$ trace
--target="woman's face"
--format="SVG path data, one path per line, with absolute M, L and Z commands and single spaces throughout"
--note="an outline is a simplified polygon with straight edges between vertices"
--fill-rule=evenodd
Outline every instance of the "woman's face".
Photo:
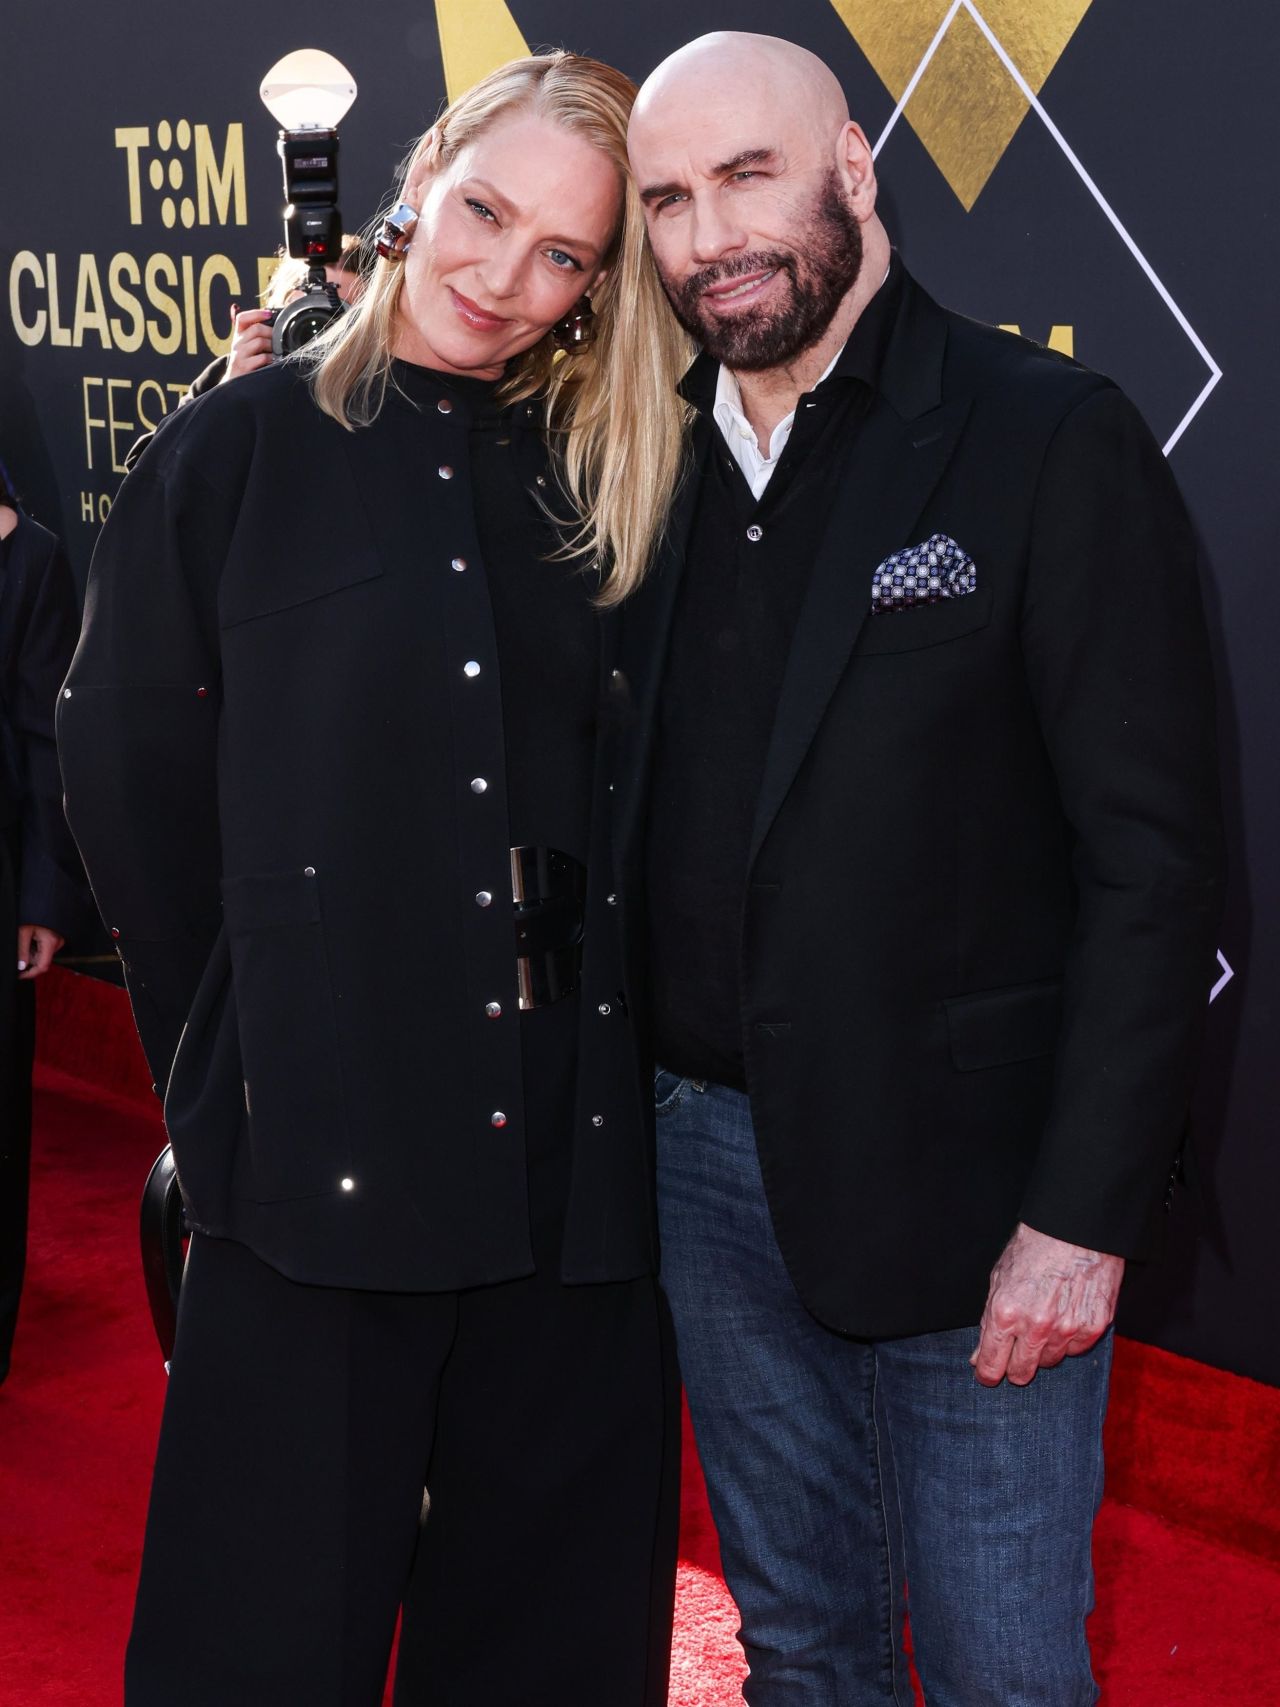
M 526 113 L 496 120 L 441 169 L 417 169 L 406 188 L 406 199 L 421 210 L 405 262 L 395 354 L 406 360 L 445 371 L 496 379 L 510 359 L 536 344 L 603 276 L 602 263 L 621 217 L 622 191 L 617 168 L 603 151 L 551 121 Z

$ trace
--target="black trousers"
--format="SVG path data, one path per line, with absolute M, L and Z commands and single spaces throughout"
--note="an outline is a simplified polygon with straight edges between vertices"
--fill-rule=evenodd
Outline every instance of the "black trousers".
M 678 1395 L 664 1306 L 654 1280 L 568 1288 L 557 1277 L 568 1155 L 531 1108 L 530 1176 L 537 1274 L 500 1285 L 447 1294 L 387 1294 L 296 1285 L 235 1243 L 196 1236 L 188 1259 L 125 1676 L 127 1707 L 380 1707 L 397 1610 L 404 1601 L 396 1707 L 665 1707 L 677 1531 Z
M 31 1076 L 35 1039 L 35 983 L 17 979 L 16 851 L 11 833 L 0 833 L 0 953 L 11 956 L 7 964 L 0 960 L 0 1381 L 7 1376 L 19 1309 L 26 1259 L 31 1144 Z

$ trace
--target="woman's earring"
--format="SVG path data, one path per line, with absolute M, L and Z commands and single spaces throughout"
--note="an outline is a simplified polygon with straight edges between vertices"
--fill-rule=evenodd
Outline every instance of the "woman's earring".
M 578 350 L 593 342 L 595 334 L 594 323 L 594 313 L 589 297 L 584 295 L 563 319 L 552 328 L 552 338 L 558 348 L 565 351 Z
M 381 231 L 375 241 L 378 255 L 394 262 L 402 261 L 410 246 L 411 237 L 419 218 L 418 210 L 402 201 L 385 217 Z

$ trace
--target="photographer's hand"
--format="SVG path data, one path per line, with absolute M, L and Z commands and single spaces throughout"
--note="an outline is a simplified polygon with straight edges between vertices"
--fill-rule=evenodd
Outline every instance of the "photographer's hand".
M 272 360 L 272 328 L 267 322 L 270 311 L 263 309 L 239 311 L 235 316 L 232 346 L 228 358 L 224 381 L 236 378 L 270 364 Z

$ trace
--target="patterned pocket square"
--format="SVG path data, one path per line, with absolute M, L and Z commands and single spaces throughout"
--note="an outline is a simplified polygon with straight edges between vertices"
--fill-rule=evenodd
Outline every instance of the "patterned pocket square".
M 871 612 L 876 614 L 965 595 L 976 591 L 976 569 L 973 561 L 952 538 L 939 532 L 925 542 L 902 550 L 888 557 L 873 573 Z

